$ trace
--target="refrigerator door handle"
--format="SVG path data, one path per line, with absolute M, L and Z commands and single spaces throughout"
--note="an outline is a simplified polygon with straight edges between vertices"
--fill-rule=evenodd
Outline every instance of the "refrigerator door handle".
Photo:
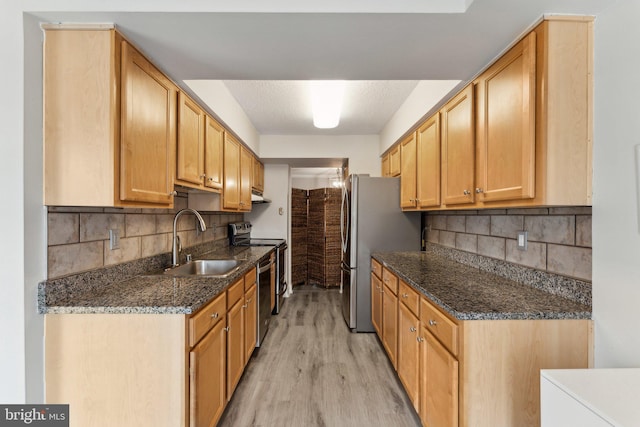
M 340 223 L 341 235 L 342 253 L 346 252 L 347 248 L 347 244 L 349 236 L 349 223 L 348 219 L 349 209 L 349 200 L 347 188 L 343 187 L 342 195 L 341 214 L 341 221 Z

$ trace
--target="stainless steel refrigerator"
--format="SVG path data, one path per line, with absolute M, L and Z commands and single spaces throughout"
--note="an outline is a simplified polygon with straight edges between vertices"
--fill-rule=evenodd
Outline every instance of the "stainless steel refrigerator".
M 371 267 L 370 256 L 373 251 L 420 251 L 420 212 L 403 213 L 400 208 L 400 178 L 391 178 L 371 177 L 367 175 L 350 175 L 346 181 L 342 197 L 341 218 L 342 256 L 341 268 L 343 293 L 342 310 L 346 323 L 353 332 L 374 332 L 371 317 L 371 297 L 370 280 Z

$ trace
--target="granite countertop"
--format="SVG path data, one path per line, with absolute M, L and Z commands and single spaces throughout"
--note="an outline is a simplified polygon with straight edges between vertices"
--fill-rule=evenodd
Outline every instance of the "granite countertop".
M 126 313 L 189 314 L 193 313 L 224 290 L 229 285 L 235 282 L 255 266 L 258 261 L 273 251 L 273 247 L 231 247 L 201 255 L 197 259 L 224 259 L 233 258 L 243 260 L 238 270 L 226 278 L 204 277 L 176 277 L 161 274 L 162 270 L 151 271 L 147 274 L 138 275 L 124 280 L 109 281 L 103 279 L 99 285 L 67 283 L 56 286 L 44 286 L 41 291 L 39 312 L 49 314 L 92 313 Z
M 376 252 L 371 256 L 378 261 L 419 292 L 423 294 L 448 313 L 459 320 L 516 319 L 591 319 L 591 307 L 497 275 L 460 263 L 430 252 L 398 252 L 388 253 Z

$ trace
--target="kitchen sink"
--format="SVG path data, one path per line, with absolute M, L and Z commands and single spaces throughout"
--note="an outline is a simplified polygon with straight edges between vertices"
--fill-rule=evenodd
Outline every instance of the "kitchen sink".
M 165 270 L 162 274 L 174 276 L 193 276 L 226 277 L 238 270 L 240 264 L 244 261 L 233 259 L 217 259 L 213 260 L 195 260 L 179 266 Z

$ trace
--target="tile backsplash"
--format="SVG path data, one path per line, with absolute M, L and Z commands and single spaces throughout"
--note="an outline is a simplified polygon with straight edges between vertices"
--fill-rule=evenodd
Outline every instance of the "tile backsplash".
M 179 210 L 187 207 L 187 198 L 182 194 L 174 199 L 174 209 L 132 209 L 77 207 L 48 207 L 48 278 L 50 279 L 132 261 L 164 253 L 171 252 L 173 221 L 175 214 Z M 179 218 L 177 230 L 184 248 L 204 243 L 227 239 L 227 223 L 243 220 L 243 214 L 215 212 L 205 213 L 201 212 L 208 228 L 204 233 L 197 231 L 195 217 L 190 214 L 183 215 Z M 120 236 L 119 249 L 109 250 L 109 229 L 118 230 Z
M 430 212 L 423 214 L 426 227 L 426 237 L 428 242 L 521 265 L 539 270 L 587 281 L 591 281 L 592 250 L 591 245 L 591 207 L 556 207 L 550 208 L 508 209 Z M 528 249 L 524 251 L 517 248 L 517 231 L 528 231 Z

